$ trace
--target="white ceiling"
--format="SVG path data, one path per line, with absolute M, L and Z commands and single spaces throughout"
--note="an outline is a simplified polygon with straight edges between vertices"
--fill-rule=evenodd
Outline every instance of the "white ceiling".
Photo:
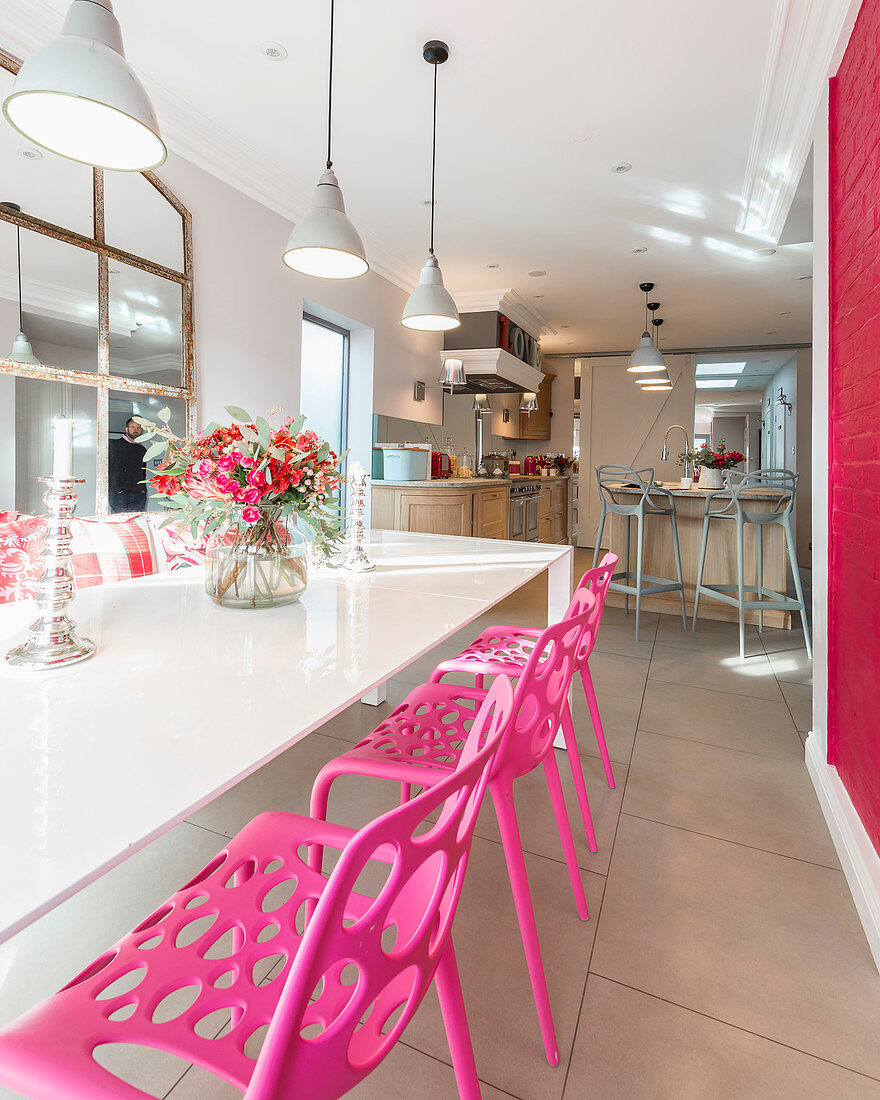
M 429 181 L 431 71 L 421 57 L 422 42 L 437 37 L 449 42 L 452 57 L 440 72 L 436 252 L 453 293 L 511 287 L 542 312 L 557 333 L 544 338 L 545 351 L 597 353 L 631 348 L 644 325 L 639 281 L 654 280 L 661 307 L 663 345 L 675 348 L 797 343 L 810 340 L 810 283 L 796 278 L 811 271 L 810 244 L 782 245 L 769 260 L 751 256 L 767 239 L 736 232 L 773 26 L 774 3 L 744 0 L 733 9 L 679 0 L 658 6 L 645 0 L 620 0 L 602 5 L 580 1 L 448 0 L 441 5 L 423 0 L 338 0 L 334 160 L 352 218 L 384 265 L 413 280 L 426 251 Z M 240 9 L 208 1 L 116 0 L 129 58 L 147 79 L 172 145 L 199 162 L 211 141 L 232 178 L 260 177 L 260 196 L 282 210 L 302 210 L 323 163 L 328 0 L 265 0 Z M 64 0 L 0 0 L 0 25 L 11 27 L 9 48 L 48 40 L 67 6 Z M 286 62 L 268 62 L 259 47 L 276 40 L 290 51 Z M 617 176 L 610 169 L 619 161 L 631 161 L 633 171 Z M 533 268 L 549 272 L 545 278 L 528 277 Z

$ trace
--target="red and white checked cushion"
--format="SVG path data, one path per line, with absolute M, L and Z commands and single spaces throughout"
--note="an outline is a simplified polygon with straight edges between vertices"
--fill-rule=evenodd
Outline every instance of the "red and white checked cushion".
M 71 524 L 71 567 L 75 587 L 79 589 L 148 575 L 158 571 L 149 523 L 139 515 L 120 515 L 97 519 L 72 519 Z M 40 517 L 23 517 L 11 523 L 0 524 L 0 603 L 35 596 L 37 583 L 42 571 L 42 552 L 47 519 Z

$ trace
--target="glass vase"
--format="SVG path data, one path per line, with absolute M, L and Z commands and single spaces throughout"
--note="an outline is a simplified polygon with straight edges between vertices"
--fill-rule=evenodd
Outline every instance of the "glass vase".
M 308 541 L 297 526 L 295 516 L 282 517 L 280 506 L 257 506 L 236 508 L 210 537 L 206 549 L 206 593 L 220 606 L 238 609 L 253 609 L 280 606 L 297 601 L 306 589 L 308 577 L 307 561 Z

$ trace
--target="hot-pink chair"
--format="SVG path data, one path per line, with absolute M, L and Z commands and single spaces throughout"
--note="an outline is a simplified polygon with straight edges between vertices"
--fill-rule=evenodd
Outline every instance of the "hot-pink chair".
M 559 725 L 596 597 L 582 589 L 571 602 L 578 613 L 542 631 L 525 666 L 517 671 L 518 680 L 514 694 L 515 719 L 496 761 L 488 786 L 496 812 L 546 1055 L 552 1066 L 560 1062 L 513 797 L 513 781 L 542 764 L 580 918 L 588 919 L 588 910 L 552 742 Z M 337 777 L 350 774 L 388 779 L 401 785 L 402 799 L 408 799 L 411 787 L 434 785 L 458 765 L 468 726 L 487 693 L 483 688 L 433 683 L 416 688 L 374 732 L 320 770 L 313 788 L 310 812 L 315 818 L 327 817 L 330 787 Z M 312 868 L 320 869 L 320 850 L 314 848 L 310 854 Z M 595 840 L 584 789 L 584 803 L 594 852 Z
M 328 1100 L 347 1093 L 383 1060 L 400 1036 L 435 979 L 460 1095 L 472 1100 L 480 1094 L 450 931 L 460 893 L 475 823 L 486 784 L 514 710 L 510 681 L 495 685 L 474 720 L 456 769 L 422 794 L 356 831 L 289 813 L 269 812 L 254 819 L 190 882 L 62 990 L 0 1032 L 0 1082 L 38 1100 L 101 1100 L 149 1097 L 147 1093 L 109 1073 L 93 1056 L 100 1045 L 124 1043 L 158 1048 L 199 1065 L 245 1091 L 246 1100 Z M 309 868 L 302 854 L 313 844 L 342 850 L 329 880 Z M 383 870 L 384 883 L 374 897 L 356 891 L 357 880 L 368 865 Z M 270 984 L 258 984 L 268 955 L 284 959 Z M 223 1031 L 213 1014 L 228 1009 L 232 1025 Z M 251 1046 L 263 1038 L 259 1055 Z
M 538 629 L 500 625 L 485 629 L 459 656 L 439 664 L 432 680 L 448 673 L 475 674 L 477 684 L 482 686 L 482 676 L 503 674 L 514 678 L 519 676 L 542 631 Z M 618 556 L 607 552 L 599 565 L 586 571 L 577 585 L 575 594 L 583 590 L 591 592 L 595 598 L 590 620 L 590 628 L 585 636 L 578 667 L 608 785 L 614 789 L 615 782 L 589 665 L 589 661 L 596 639 Z M 572 747 L 576 741 L 570 708 L 567 699 L 562 714 L 562 727 L 576 786 L 581 773 L 576 754 L 572 755 Z M 574 599 L 566 613 L 566 618 L 576 612 Z

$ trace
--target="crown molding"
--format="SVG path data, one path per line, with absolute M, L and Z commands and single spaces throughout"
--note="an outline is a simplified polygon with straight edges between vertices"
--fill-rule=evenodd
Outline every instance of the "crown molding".
M 147 89 L 160 120 L 164 140 L 170 150 L 250 198 L 295 223 L 308 211 L 318 176 L 317 170 L 314 181 L 305 180 L 279 168 L 277 164 L 235 136 L 160 83 L 138 70 L 138 75 Z M 0 0 L 1 47 L 21 58 L 26 58 L 59 33 L 63 15 L 45 0 Z M 410 293 L 418 283 L 419 267 L 384 244 L 368 229 L 358 226 L 366 247 L 372 271 Z M 284 242 L 279 241 L 279 255 Z
M 741 199 L 737 231 L 764 236 L 776 242 L 782 232 L 811 146 L 813 125 L 829 77 L 833 75 L 849 37 L 861 0 L 777 0 Z
M 484 291 L 466 291 L 453 296 L 459 312 L 467 313 L 493 311 L 501 312 L 536 340 L 545 335 L 555 335 L 557 330 L 551 326 L 542 313 L 533 307 L 513 288 L 504 288 Z
M 537 392 L 544 378 L 541 371 L 525 363 L 501 348 L 481 348 L 475 349 L 441 351 L 440 355 L 443 365 L 448 359 L 463 362 L 469 390 L 495 392 Z

